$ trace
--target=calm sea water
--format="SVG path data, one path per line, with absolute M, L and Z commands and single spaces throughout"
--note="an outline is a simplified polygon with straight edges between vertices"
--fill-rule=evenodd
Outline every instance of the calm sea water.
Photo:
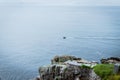
M 112 56 L 116 56 L 120 57 L 120 7 L 90 7 L 68 6 L 38 6 L 22 5 L 6 6 L 2 5 L 1 7 L 0 5 L 0 76 L 1 80 L 29 80 L 37 76 L 38 74 L 38 70 L 39 66 L 49 64 L 52 57 L 56 55 L 72 55 L 90 60 L 94 60 L 98 61 L 102 58 L 110 57 Z M 63 40 L 63 36 L 65 36 L 68 38 L 64 39 Z

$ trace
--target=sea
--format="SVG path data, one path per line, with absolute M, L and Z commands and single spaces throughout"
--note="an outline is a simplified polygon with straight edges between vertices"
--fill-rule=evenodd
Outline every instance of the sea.
M 0 80 L 31 80 L 37 76 L 39 75 L 39 74 L 38 70 L 40 66 L 49 65 L 52 58 L 57 55 L 59 56 L 64 55 L 70 55 L 82 58 L 87 60 L 100 62 L 100 59 L 104 58 L 113 57 L 120 57 L 120 7 L 118 6 L 84 6 L 56 5 L 33 5 L 29 4 L 29 5 L 20 3 L 22 4 L 13 5 L 1 4 L 0 5 Z M 63 38 L 66 37 L 65 39 Z

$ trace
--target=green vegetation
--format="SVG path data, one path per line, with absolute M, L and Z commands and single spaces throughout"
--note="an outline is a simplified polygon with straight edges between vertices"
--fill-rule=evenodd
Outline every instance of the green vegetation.
M 112 76 L 115 74 L 113 73 L 114 65 L 112 64 L 99 64 L 97 65 L 93 68 L 96 74 L 100 76 L 102 79 L 103 80 L 112 80 L 108 78 L 111 78 L 109 76 L 113 75 Z M 114 77 L 116 77 L 115 75 Z
M 55 80 L 61 80 L 61 76 L 57 76 L 56 75 Z
M 117 75 L 113 75 L 109 76 L 108 80 L 120 80 L 120 74 L 115 74 Z
M 84 68 L 91 69 L 91 67 L 89 66 L 83 65 L 81 66 L 80 67 L 80 68 Z
M 65 72 L 69 69 L 67 68 L 65 68 L 64 71 Z
M 118 72 L 119 71 L 118 73 L 120 74 L 120 65 L 119 68 Z

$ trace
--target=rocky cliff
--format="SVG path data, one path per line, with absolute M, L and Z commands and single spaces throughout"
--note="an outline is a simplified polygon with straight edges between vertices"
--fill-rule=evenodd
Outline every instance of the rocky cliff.
M 112 57 L 105 59 L 101 59 L 101 63 L 99 65 L 98 63 L 94 61 L 95 62 L 88 61 L 84 59 L 75 57 L 76 56 L 56 56 L 51 60 L 51 64 L 47 66 L 43 66 L 39 68 L 39 73 L 40 75 L 34 80 L 120 80 L 120 57 Z
M 101 80 L 99 76 L 95 74 L 95 73 L 92 68 L 92 66 L 93 66 L 98 63 L 94 62 L 92 62 L 85 60 L 84 60 L 80 58 L 78 58 L 74 56 L 55 56 L 51 61 L 51 65 L 42 67 L 39 68 L 40 78 L 35 79 L 38 80 Z
M 120 64 L 120 57 L 112 57 L 105 59 L 101 59 L 101 63 L 104 64 Z

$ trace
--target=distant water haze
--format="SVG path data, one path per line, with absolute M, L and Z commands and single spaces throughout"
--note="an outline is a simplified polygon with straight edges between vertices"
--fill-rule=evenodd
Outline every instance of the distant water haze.
M 10 5 L 16 4 L 14 5 L 18 4 L 16 5 L 21 4 L 19 5 L 24 4 L 26 5 L 27 4 L 44 5 L 63 5 L 61 6 L 65 5 L 64 6 L 68 5 L 73 6 L 119 6 L 120 5 L 120 1 L 118 0 L 96 0 L 98 1 L 94 0 L 0 0 L 0 6 L 2 4 L 3 5 L 7 5 L 5 4 Z
M 33 78 L 38 75 L 38 70 L 39 66 L 45 65 L 50 63 L 51 58 L 52 58 L 56 55 L 73 55 L 79 57 L 84 58 L 88 60 L 93 60 L 98 61 L 102 58 L 104 58 L 114 56 L 120 57 L 120 15 L 119 17 L 120 11 L 120 7 L 96 7 L 64 6 L 41 6 L 19 5 L 14 6 L 16 5 L 12 6 L 0 6 L 0 78 L 3 80 L 29 80 Z M 67 37 L 64 40 L 63 37 Z

